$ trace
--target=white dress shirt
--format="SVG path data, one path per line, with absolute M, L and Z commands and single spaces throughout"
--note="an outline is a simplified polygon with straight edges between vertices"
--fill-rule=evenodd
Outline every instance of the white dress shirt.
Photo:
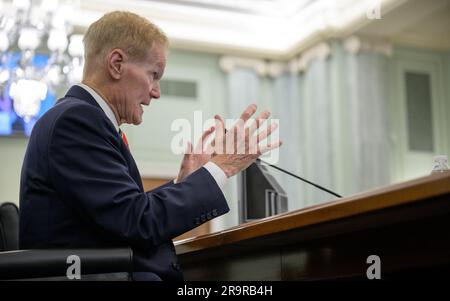
M 95 90 L 83 83 L 76 84 L 81 87 L 87 91 L 95 100 L 113 124 L 117 132 L 119 132 L 119 125 L 113 112 L 109 105 L 106 102 Z M 214 163 L 210 161 L 206 163 L 203 167 L 210 173 L 222 191 L 222 193 L 226 185 L 228 180 L 226 175 L 224 171 Z M 173 182 L 176 183 L 176 178 Z

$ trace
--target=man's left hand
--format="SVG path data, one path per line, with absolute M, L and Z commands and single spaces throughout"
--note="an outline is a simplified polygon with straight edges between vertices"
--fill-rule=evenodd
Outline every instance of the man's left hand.
M 204 132 L 202 136 L 194 149 L 192 144 L 189 141 L 187 144 L 187 149 L 182 161 L 179 173 L 176 179 L 176 183 L 180 182 L 192 173 L 203 166 L 211 159 L 212 153 L 210 148 L 207 150 L 204 149 L 204 144 L 208 137 L 214 132 L 215 128 L 214 126 Z

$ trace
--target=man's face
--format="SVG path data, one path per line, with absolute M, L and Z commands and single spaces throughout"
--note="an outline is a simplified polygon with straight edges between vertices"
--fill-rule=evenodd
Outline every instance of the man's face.
M 155 43 L 149 52 L 146 59 L 142 61 L 129 61 L 126 65 L 122 82 L 121 83 L 119 92 L 120 96 L 117 104 L 117 108 L 121 123 L 125 123 L 137 125 L 142 122 L 143 108 L 144 104 L 148 106 L 153 98 L 159 99 L 160 95 L 160 80 L 164 72 L 166 61 L 166 47 Z

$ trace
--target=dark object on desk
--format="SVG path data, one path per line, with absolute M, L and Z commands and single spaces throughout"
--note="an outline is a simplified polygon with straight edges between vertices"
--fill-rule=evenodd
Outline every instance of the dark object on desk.
M 275 215 L 288 211 L 287 195 L 283 189 L 267 169 L 258 162 L 256 162 L 243 171 L 240 177 L 240 186 L 239 190 L 240 194 L 238 201 L 239 207 L 239 222 L 242 223 Z

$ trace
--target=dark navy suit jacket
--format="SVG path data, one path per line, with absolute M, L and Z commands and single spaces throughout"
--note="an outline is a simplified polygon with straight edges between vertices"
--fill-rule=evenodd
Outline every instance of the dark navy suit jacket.
M 73 86 L 66 95 L 35 124 L 29 142 L 22 169 L 20 191 L 20 248 L 92 248 L 129 246 L 133 249 L 135 277 L 141 279 L 183 280 L 182 274 L 178 265 L 172 239 L 177 236 L 229 211 L 225 198 L 211 174 L 204 168 L 200 168 L 180 183 L 170 182 L 152 191 L 144 192 L 140 175 L 132 155 L 111 122 L 92 96 L 80 86 Z

